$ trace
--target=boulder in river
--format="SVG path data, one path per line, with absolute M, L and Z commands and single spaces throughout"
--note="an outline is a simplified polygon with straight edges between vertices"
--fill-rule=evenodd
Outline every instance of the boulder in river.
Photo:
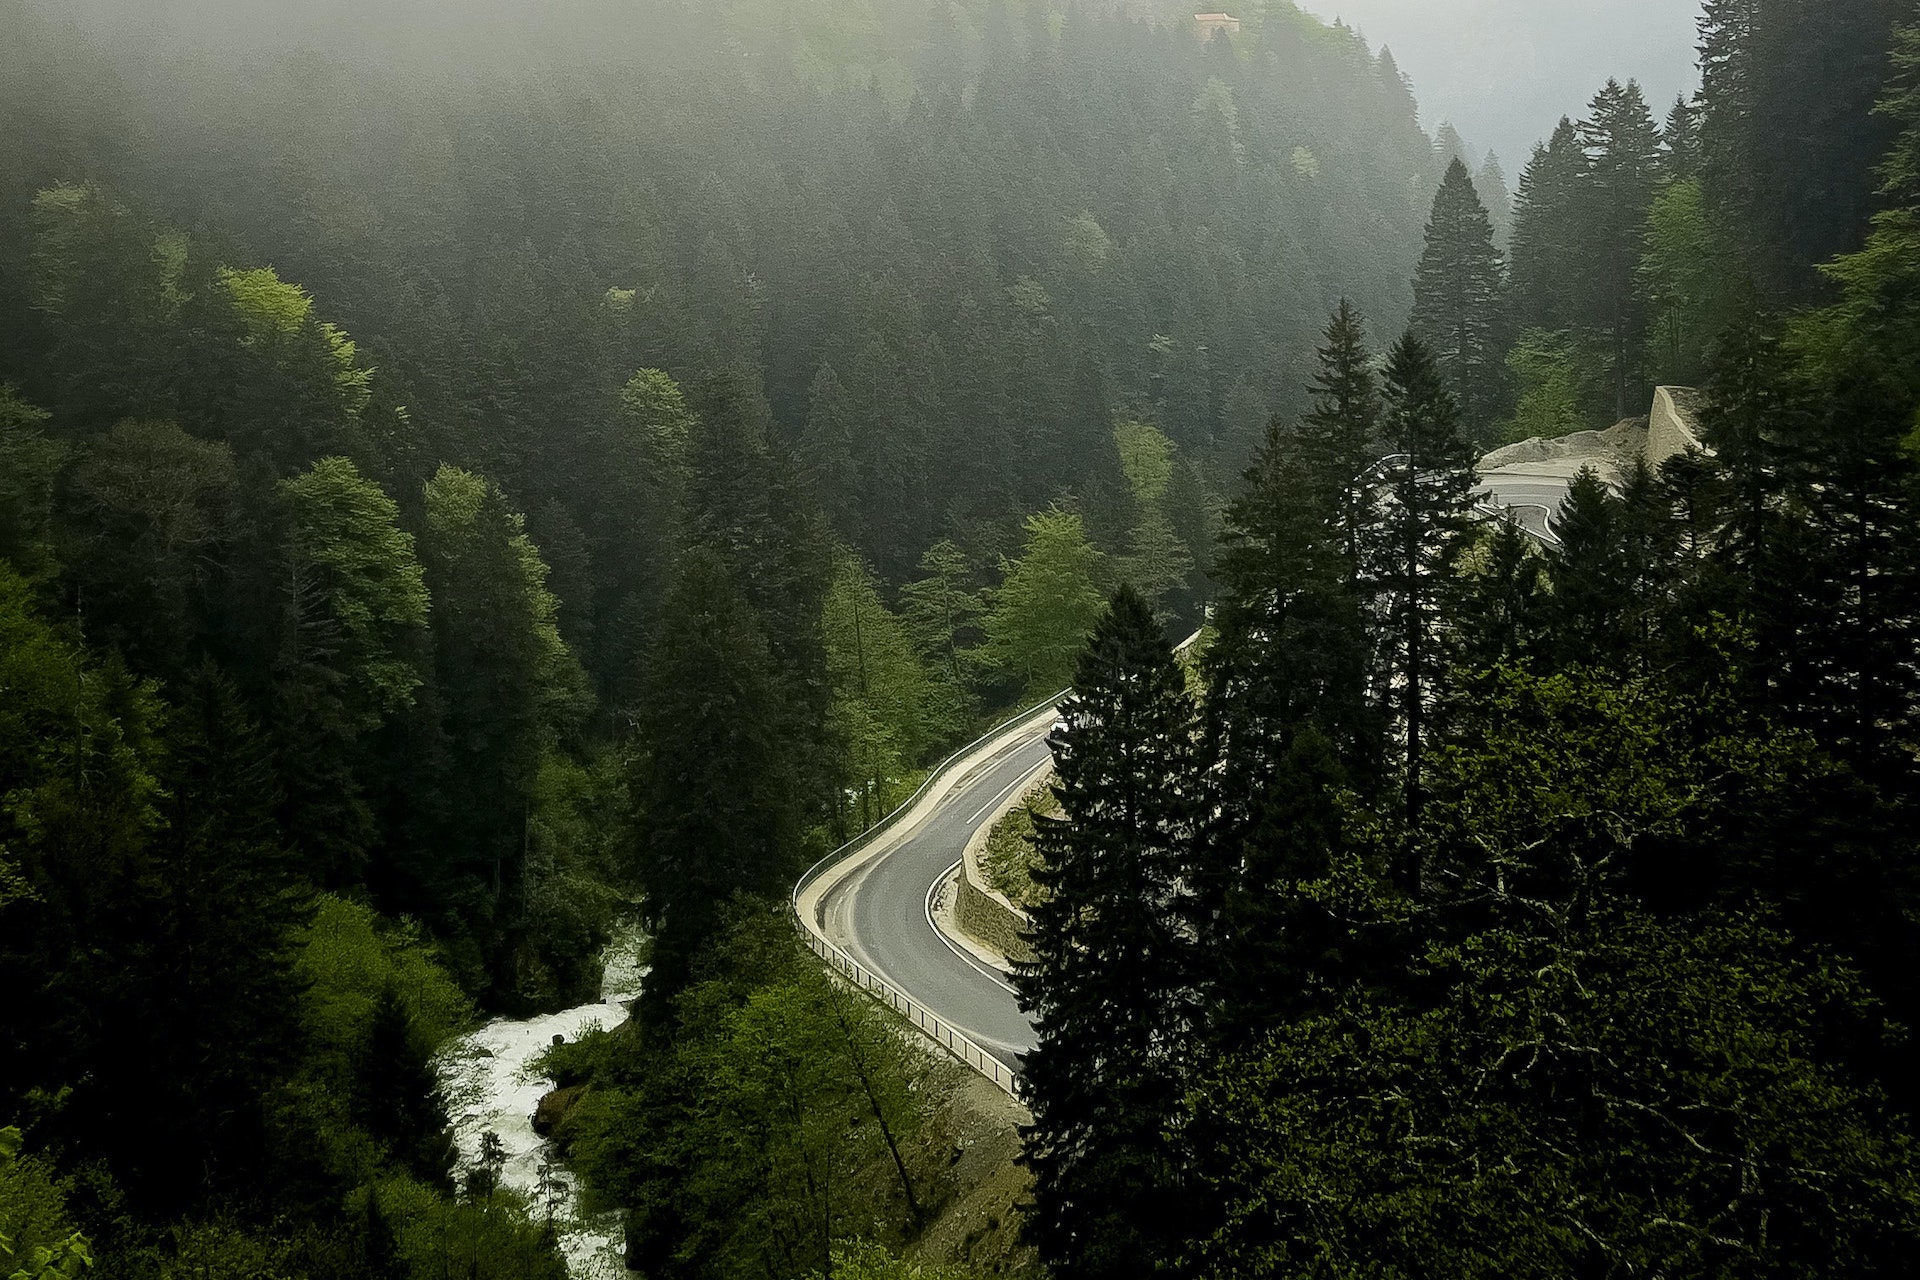
M 541 1097 L 532 1118 L 532 1127 L 537 1134 L 543 1137 L 551 1136 L 589 1086 L 583 1084 L 555 1089 Z

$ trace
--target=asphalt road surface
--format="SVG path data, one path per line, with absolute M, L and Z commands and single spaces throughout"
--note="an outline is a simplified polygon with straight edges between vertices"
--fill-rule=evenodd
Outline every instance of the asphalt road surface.
M 1007 976 L 946 939 L 933 925 L 927 905 L 931 891 L 957 863 L 969 838 L 1037 777 L 1051 755 L 1045 741 L 1051 717 L 1030 721 L 1026 732 L 1000 742 L 990 758 L 975 761 L 933 812 L 887 852 L 830 889 L 821 902 L 826 933 L 863 964 L 1017 1071 L 1019 1056 L 1037 1043 L 1032 1025 L 1019 1009 Z
M 1503 470 L 1485 475 L 1474 495 L 1489 505 L 1506 509 L 1530 535 L 1544 542 L 1557 544 L 1558 539 L 1552 532 L 1551 525 L 1567 495 L 1568 480 L 1552 475 L 1516 470 Z

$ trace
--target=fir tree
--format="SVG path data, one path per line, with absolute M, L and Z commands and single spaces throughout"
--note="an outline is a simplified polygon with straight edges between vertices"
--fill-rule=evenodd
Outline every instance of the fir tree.
M 639 718 L 643 751 L 634 781 L 639 816 L 638 872 L 646 893 L 644 917 L 653 936 L 650 974 L 642 1004 L 650 1034 L 666 1034 L 673 997 L 689 982 L 693 955 L 716 928 L 724 905 L 736 894 L 774 895 L 785 889 L 795 868 L 798 820 L 794 764 L 779 731 L 778 695 L 760 625 L 716 553 L 698 547 L 685 555 L 660 623 Z
M 1674 102 L 1660 133 L 1660 145 L 1665 175 L 1672 180 L 1683 181 L 1697 178 L 1700 164 L 1700 111 L 1683 96 Z
M 430 1055 L 416 1033 L 411 1016 L 392 982 L 387 984 L 376 999 L 358 1060 L 356 1075 L 355 1114 L 360 1123 L 418 1178 L 446 1190 L 452 1190 L 453 1138 Z
M 1476 482 L 1473 452 L 1460 435 L 1458 410 L 1427 347 L 1410 332 L 1390 352 L 1385 378 L 1386 432 L 1389 447 L 1395 450 L 1383 515 L 1370 531 L 1365 586 L 1374 599 L 1373 613 L 1381 625 L 1374 686 L 1380 701 L 1394 709 L 1403 750 L 1402 813 L 1410 840 L 1420 827 L 1425 792 L 1424 765 L 1429 707 L 1439 675 L 1446 669 L 1446 618 L 1455 587 L 1455 564 L 1472 531 L 1472 490 Z M 1418 868 L 1410 862 L 1399 869 L 1406 888 L 1418 889 Z
M 1475 547 L 1454 615 L 1457 662 L 1468 674 L 1502 665 L 1528 665 L 1541 656 L 1547 625 L 1548 597 L 1545 567 L 1537 542 L 1514 519 L 1493 521 Z
M 1641 399 L 1647 315 L 1637 284 L 1645 225 L 1662 177 L 1659 132 L 1636 82 L 1609 81 L 1591 103 L 1590 117 L 1579 125 L 1579 141 L 1587 159 L 1578 212 L 1584 240 L 1580 253 L 1580 291 L 1576 320 L 1607 337 L 1612 367 L 1616 418 L 1626 418 Z
M 1297 450 L 1312 488 L 1311 503 L 1337 528 L 1351 581 L 1359 561 L 1361 532 L 1366 522 L 1378 476 L 1370 470 L 1378 459 L 1381 409 L 1377 381 L 1365 343 L 1363 319 L 1344 298 L 1325 330 L 1325 341 L 1317 352 L 1318 370 L 1308 389 L 1314 400 L 1297 433 Z M 1276 442 L 1269 438 L 1269 461 Z
M 1489 216 L 1494 232 L 1495 247 L 1505 254 L 1510 248 L 1513 219 L 1513 197 L 1504 167 L 1496 153 L 1489 152 L 1474 176 L 1474 187 Z
M 1546 145 L 1537 146 L 1522 173 L 1516 193 L 1511 247 L 1513 312 L 1518 327 L 1557 330 L 1573 322 L 1576 287 L 1574 275 L 1579 259 L 1580 236 L 1576 206 L 1584 164 L 1577 131 L 1572 121 L 1563 117 Z
M 1504 267 L 1488 216 L 1465 165 L 1456 159 L 1449 167 L 1434 202 L 1423 251 L 1414 280 L 1413 328 L 1423 337 L 1451 387 L 1468 435 L 1482 438 L 1502 407 L 1504 363 L 1508 343 Z
M 1194 715 L 1183 673 L 1146 602 L 1123 586 L 1096 627 L 1062 711 L 1067 727 L 1056 741 L 1056 788 L 1066 817 L 1037 823 L 1046 900 L 1033 910 L 1033 961 L 1017 971 L 1022 1007 L 1035 1016 L 1040 1043 L 1024 1064 L 1027 1096 L 1034 1115 L 1022 1159 L 1035 1176 L 1035 1206 L 1028 1228 L 1047 1263 L 1061 1277 L 1134 1276 L 1171 1257 L 1186 1228 L 1177 1155 L 1168 1133 L 1184 1089 L 1183 1058 L 1198 1021 L 1188 850 L 1195 816 Z

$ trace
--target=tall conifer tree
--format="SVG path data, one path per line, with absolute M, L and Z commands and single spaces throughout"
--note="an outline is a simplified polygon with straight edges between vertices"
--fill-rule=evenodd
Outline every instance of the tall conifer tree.
M 1518 327 L 1555 330 L 1571 323 L 1575 288 L 1572 277 L 1578 260 L 1578 228 L 1575 207 L 1583 166 L 1576 128 L 1571 120 L 1563 117 L 1547 144 L 1536 147 L 1521 176 L 1515 198 L 1514 224 L 1510 248 L 1513 310 Z
M 1194 711 L 1181 668 L 1146 602 L 1131 587 L 1122 587 L 1097 626 L 1061 713 L 1068 727 L 1055 741 L 1057 788 L 1065 819 L 1038 821 L 1046 900 L 1033 909 L 1033 960 L 1016 975 L 1023 1008 L 1035 1015 L 1040 1045 L 1025 1061 L 1026 1094 L 1034 1115 L 1023 1159 L 1035 1176 L 1035 1211 L 1027 1223 L 1053 1274 L 1067 1278 L 1136 1276 L 1171 1257 L 1185 1230 L 1178 1162 L 1169 1131 L 1185 1089 L 1183 1067 L 1199 1017 L 1189 850 L 1196 810 Z
M 1492 224 L 1466 166 L 1456 158 L 1449 167 L 1434 200 L 1423 253 L 1414 276 L 1413 326 L 1422 336 L 1451 387 L 1468 435 L 1483 436 L 1501 407 L 1507 335 L 1504 263 L 1495 245 Z
M 1626 418 L 1640 399 L 1647 316 L 1637 280 L 1648 213 L 1658 192 L 1663 170 L 1659 131 L 1636 82 L 1609 81 L 1592 101 L 1590 118 L 1579 124 L 1579 140 L 1587 159 L 1579 208 L 1585 243 L 1578 259 L 1581 264 L 1578 322 L 1607 336 L 1617 417 Z
M 1368 499 L 1378 478 L 1369 471 L 1377 460 L 1381 409 L 1377 382 L 1366 346 L 1363 319 L 1354 307 L 1344 298 L 1325 330 L 1325 340 L 1317 354 L 1319 368 L 1309 388 L 1314 400 L 1297 433 L 1297 449 L 1313 491 L 1313 501 L 1322 516 L 1335 522 L 1347 561 L 1349 583 L 1359 559 L 1361 531 L 1367 520 Z M 1253 477 L 1261 468 L 1247 474 L 1250 487 L 1259 484 Z
M 1455 587 L 1454 566 L 1472 531 L 1472 490 L 1476 482 L 1473 451 L 1461 437 L 1458 409 L 1427 347 L 1410 332 L 1390 352 L 1385 380 L 1386 428 L 1394 465 L 1388 476 L 1392 491 L 1369 540 L 1366 585 L 1375 599 L 1373 613 L 1382 623 L 1375 678 L 1377 696 L 1397 712 L 1397 730 L 1403 744 L 1403 813 L 1410 840 L 1417 838 L 1426 790 L 1423 776 L 1429 706 L 1446 663 L 1446 611 Z M 1410 863 L 1400 869 L 1407 888 L 1418 888 L 1418 868 Z

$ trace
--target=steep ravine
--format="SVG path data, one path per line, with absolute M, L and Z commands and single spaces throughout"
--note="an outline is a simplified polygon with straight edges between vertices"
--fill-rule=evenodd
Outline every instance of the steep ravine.
M 605 969 L 599 1001 L 525 1020 L 498 1019 L 448 1045 L 437 1061 L 457 1142 L 461 1174 L 473 1166 L 485 1131 L 496 1133 L 507 1156 L 501 1182 L 528 1199 L 536 1216 L 550 1209 L 573 1280 L 624 1280 L 632 1274 L 625 1269 L 621 1215 L 616 1212 L 583 1217 L 579 1212 L 577 1182 L 550 1142 L 535 1134 L 531 1121 L 539 1099 L 553 1086 L 530 1065 L 559 1036 L 571 1041 L 592 1024 L 611 1029 L 628 1018 L 628 1003 L 640 994 L 643 972 L 637 965 L 638 937 L 624 932 L 605 951 Z

